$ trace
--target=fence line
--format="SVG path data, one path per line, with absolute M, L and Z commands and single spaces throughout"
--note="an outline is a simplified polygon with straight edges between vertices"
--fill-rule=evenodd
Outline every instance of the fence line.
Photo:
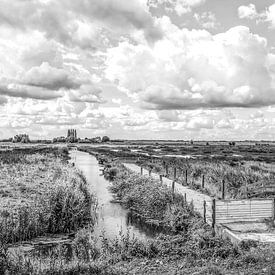
M 241 222 L 260 221 L 266 219 L 275 220 L 275 199 L 221 199 L 213 199 L 209 196 L 203 194 L 199 192 L 177 183 L 177 172 L 175 168 L 173 172 L 174 180 L 169 179 L 163 175 L 161 175 L 150 172 L 143 168 L 133 169 L 139 173 L 145 174 L 145 170 L 150 175 L 173 189 L 173 191 L 183 195 L 185 201 L 189 203 L 193 202 L 194 210 L 200 213 L 204 220 L 214 228 L 218 224 L 224 224 L 234 222 Z M 222 181 L 222 197 L 225 198 L 225 191 L 226 187 L 224 181 Z M 138 166 L 134 164 L 129 165 L 125 164 L 131 169 Z M 204 187 L 205 181 L 204 177 L 202 177 L 202 187 Z M 185 171 L 185 178 L 187 182 L 187 171 Z

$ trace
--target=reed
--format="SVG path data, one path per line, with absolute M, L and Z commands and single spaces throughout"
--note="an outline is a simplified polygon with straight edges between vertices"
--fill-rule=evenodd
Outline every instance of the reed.
M 10 164 L 6 164 L 5 180 L 8 181 L 5 186 L 11 190 L 15 189 L 14 196 L 10 198 L 6 198 L 6 203 L 0 210 L 0 242 L 8 244 L 29 240 L 33 238 L 47 234 L 66 233 L 73 232 L 87 224 L 95 224 L 97 202 L 95 196 L 89 193 L 85 177 L 73 167 L 66 162 L 60 154 L 64 154 L 65 150 L 59 151 L 52 150 L 43 154 L 29 154 L 23 153 L 18 156 L 13 156 L 9 159 L 17 159 L 15 166 L 18 170 L 16 172 Z M 19 177 L 19 173 L 21 177 L 21 182 L 12 182 L 12 179 Z

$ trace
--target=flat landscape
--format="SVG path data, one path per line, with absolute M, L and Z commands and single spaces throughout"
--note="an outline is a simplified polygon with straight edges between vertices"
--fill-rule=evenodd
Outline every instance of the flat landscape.
M 139 144 L 132 142 L 135 144 L 128 144 L 119 147 L 110 145 L 108 146 L 97 147 L 92 150 L 95 152 L 102 153 L 114 158 L 118 158 L 127 162 L 133 162 L 148 169 L 163 175 L 165 174 L 173 180 L 175 168 L 177 169 L 176 176 L 178 181 L 184 184 L 186 180 L 186 172 L 188 184 L 196 188 L 200 188 L 204 176 L 204 188 L 203 192 L 213 196 L 221 196 L 222 182 L 224 180 L 226 187 L 225 198 L 272 197 L 275 195 L 275 189 L 274 185 L 275 179 L 275 144 L 271 143 L 255 143 L 248 145 L 247 142 L 237 142 L 233 145 L 229 145 L 229 142 L 207 142 L 207 144 L 200 142 L 193 144 L 186 144 L 174 142 L 169 142 L 160 144 L 150 145 Z
M 226 172 L 230 166 L 230 173 L 253 173 L 247 168 L 241 168 L 237 165 L 228 165 L 233 160 L 213 160 L 169 157 L 158 154 L 156 158 L 140 154 L 136 151 L 129 157 L 132 153 L 128 147 L 118 147 L 109 143 L 108 146 L 99 146 L 74 144 L 67 146 L 36 146 L 16 148 L 7 148 L 1 151 L 1 187 L 0 224 L 1 228 L 0 241 L 0 269 L 3 274 L 169 274 L 266 274 L 272 274 L 274 267 L 274 244 L 260 242 L 248 239 L 235 243 L 213 231 L 211 224 L 206 223 L 198 210 L 181 195 L 174 193 L 170 186 L 161 185 L 157 178 L 137 174 L 124 166 L 125 160 L 129 163 L 160 174 L 165 173 L 161 164 L 170 165 L 171 174 L 165 176 L 172 178 L 175 167 L 189 170 L 188 178 L 199 168 L 203 171 L 221 168 Z M 113 208 L 122 215 L 118 221 L 125 219 L 125 228 L 114 236 L 109 236 L 109 230 L 118 225 L 115 220 L 109 220 L 111 227 L 106 223 L 99 221 L 108 214 L 101 205 L 98 209 L 97 195 L 102 205 L 111 203 L 106 199 L 106 191 L 113 195 Z M 253 165 L 258 165 L 263 169 L 257 172 L 257 181 L 273 176 L 271 163 L 257 164 L 254 160 Z M 272 232 L 272 224 L 266 221 L 260 227 L 259 223 L 250 224 L 250 232 L 256 229 Z M 199 188 L 190 180 L 184 185 L 203 194 L 211 191 Z M 245 230 L 246 226 L 235 223 L 230 225 L 232 230 Z M 98 172 L 101 168 L 104 176 L 96 186 L 92 187 L 98 180 Z M 94 228 L 98 228 L 97 223 L 101 224 L 102 233 L 94 235 Z M 88 167 L 94 163 L 95 155 L 99 164 L 90 171 Z M 139 151 L 148 152 L 148 148 L 139 144 Z M 251 159 L 246 161 L 244 167 L 252 165 Z M 229 193 L 230 197 L 236 193 Z

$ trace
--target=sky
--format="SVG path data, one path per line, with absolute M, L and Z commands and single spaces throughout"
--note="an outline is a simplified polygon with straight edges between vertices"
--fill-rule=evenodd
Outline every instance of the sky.
M 14 0 L 0 0 L 0 138 L 8 138 L 21 133 L 28 133 L 32 139 L 45 139 L 66 135 L 68 128 L 75 128 L 81 138 L 107 135 L 113 139 L 250 140 L 275 140 L 275 0 L 232 0 L 228 1 L 214 0 Z

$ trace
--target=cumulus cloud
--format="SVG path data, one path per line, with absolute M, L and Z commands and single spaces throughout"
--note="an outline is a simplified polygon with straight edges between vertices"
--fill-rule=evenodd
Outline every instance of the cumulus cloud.
M 266 13 L 266 21 L 268 21 L 273 29 L 274 27 L 275 29 L 275 4 L 271 5 L 268 9 Z
M 267 22 L 269 24 L 270 28 L 275 28 L 275 4 L 274 4 L 270 6 L 266 9 L 260 12 L 259 13 L 256 9 L 256 7 L 254 4 L 250 4 L 246 6 L 244 5 L 239 7 L 238 10 L 238 14 L 240 19 L 246 19 L 255 20 L 256 18 L 256 22 L 259 23 Z
M 217 30 L 218 23 L 210 5 L 203 11 L 204 0 L 102 0 L 98 1 L 52 0 L 1 0 L 0 17 L 0 102 L 1 108 L 0 127 L 5 127 L 5 134 L 11 135 L 24 130 L 38 136 L 52 137 L 66 132 L 67 127 L 74 127 L 89 135 L 110 131 L 116 137 L 170 138 L 173 131 L 173 138 L 215 138 L 222 134 L 242 137 L 257 129 L 259 136 L 274 128 L 275 122 L 272 118 L 271 108 L 262 115 L 255 107 L 267 106 L 275 103 L 275 56 L 269 51 L 268 40 L 253 33 L 246 27 L 239 26 L 214 35 L 204 29 Z M 252 4 L 238 8 L 239 18 L 265 22 L 274 27 L 274 4 L 263 11 L 257 11 L 256 6 Z M 244 116 L 237 116 L 244 109 L 240 107 L 251 108 Z M 233 113 L 223 107 L 239 107 L 231 109 Z M 123 91 L 128 97 L 120 98 Z M 106 96 L 111 98 L 111 102 L 105 101 Z M 222 16 L 216 8 L 217 17 Z M 191 29 L 200 27 L 205 30 Z M 181 28 L 188 25 L 192 28 Z
M 49 1 L 48 2 L 15 0 L 11 2 L 7 0 L 1 0 L 0 23 L 23 30 L 34 29 L 44 33 L 49 38 L 57 40 L 65 44 L 70 45 L 94 49 L 105 45 L 108 39 L 104 33 L 104 30 L 114 33 L 127 34 L 133 30 L 142 30 L 148 40 L 155 40 L 162 36 L 161 31 L 155 24 L 154 20 L 149 11 L 147 0 L 135 0 L 131 1 L 125 0 L 112 0 L 90 1 L 81 0 L 77 1 L 71 0 Z
M 5 95 L 10 97 L 25 98 L 29 98 L 45 100 L 50 100 L 58 98 L 64 96 L 61 92 L 43 89 L 41 88 L 33 87 L 24 85 L 16 84 L 11 83 L 13 84 L 4 85 L 0 85 L 0 95 Z
M 162 18 L 160 23 L 166 34 L 164 38 L 156 42 L 153 48 L 145 44 L 133 45 L 128 42 L 120 43 L 118 47 L 112 48 L 108 52 L 106 75 L 110 80 L 118 82 L 120 86 L 137 96 L 144 108 L 161 109 L 183 109 L 229 107 L 248 107 L 269 105 L 275 103 L 275 92 L 274 73 L 271 68 L 275 64 L 267 66 L 269 58 L 266 39 L 250 32 L 249 28 L 242 26 L 235 27 L 223 33 L 213 35 L 206 31 L 196 30 L 179 29 L 166 18 Z
M 39 67 L 33 67 L 27 72 L 26 73 L 24 77 L 25 84 L 32 86 L 35 86 L 49 89 L 50 90 L 71 89 L 75 89 L 80 87 L 80 84 L 74 79 L 72 77 L 66 70 L 52 67 L 47 62 L 43 62 Z
M 244 5 L 243 5 L 239 7 L 238 8 L 238 14 L 239 18 L 244 19 L 244 18 L 251 19 L 255 19 L 259 17 L 259 15 L 256 9 L 256 6 L 254 4 L 250 4 L 246 6 Z

